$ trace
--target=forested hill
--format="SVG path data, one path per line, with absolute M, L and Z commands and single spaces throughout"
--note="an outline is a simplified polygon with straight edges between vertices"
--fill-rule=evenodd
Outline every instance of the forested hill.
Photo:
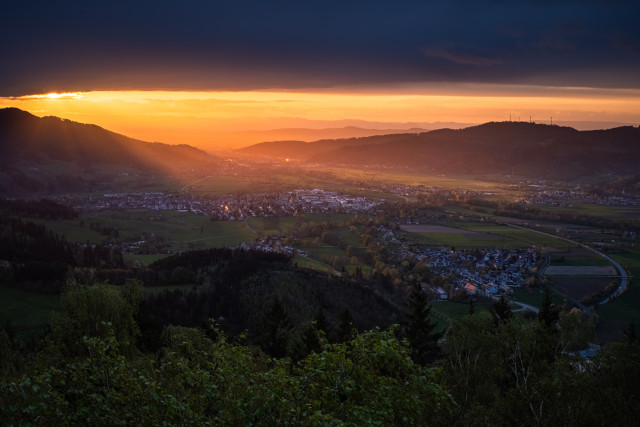
M 640 128 L 630 126 L 598 131 L 579 131 L 572 128 L 522 122 L 493 122 L 458 130 L 444 129 L 424 133 L 387 135 L 331 141 L 319 141 L 312 143 L 265 143 L 245 148 L 244 152 L 283 158 L 296 156 L 303 162 L 316 163 L 413 168 L 435 173 L 457 173 L 510 174 L 540 178 L 557 178 L 570 179 L 588 175 L 612 173 L 617 174 L 632 173 L 640 160 Z
M 135 171 L 170 174 L 185 168 L 216 166 L 218 159 L 199 149 L 186 145 L 173 145 L 145 142 L 112 132 L 95 125 L 79 123 L 55 117 L 38 117 L 16 108 L 0 109 L 0 150 L 2 154 L 0 161 L 4 174 L 2 186 L 8 194 L 21 193 L 6 190 L 15 189 L 31 192 L 42 189 L 43 184 L 63 187 L 75 184 L 80 180 L 79 175 L 85 173 L 84 179 L 93 179 L 96 172 L 107 170 L 113 171 L 128 168 Z M 64 174 L 75 177 L 69 182 L 55 182 Z

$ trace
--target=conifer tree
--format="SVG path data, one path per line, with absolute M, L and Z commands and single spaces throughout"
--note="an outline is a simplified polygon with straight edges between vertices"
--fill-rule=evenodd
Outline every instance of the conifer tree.
M 555 330 L 555 324 L 559 321 L 560 315 L 560 309 L 557 305 L 552 303 L 551 295 L 548 287 L 547 286 L 540 310 L 538 314 L 538 319 L 544 326 L 550 330 Z
M 351 312 L 348 308 L 344 308 L 340 314 L 339 323 L 337 333 L 337 342 L 343 342 L 350 341 L 357 336 L 357 330 L 355 326 L 355 321 Z
M 431 306 L 428 302 L 427 294 L 423 290 L 418 282 L 414 281 L 409 295 L 406 302 L 407 311 L 404 313 L 403 332 L 412 349 L 412 357 L 415 362 L 424 366 L 436 360 L 440 355 L 440 349 L 437 342 L 441 334 L 434 333 L 435 323 L 429 318 Z
M 280 301 L 276 298 L 273 302 L 269 310 L 264 314 L 263 323 L 262 347 L 271 356 L 277 358 L 281 358 L 286 356 L 290 330 L 292 326 L 289 318 L 285 310 Z

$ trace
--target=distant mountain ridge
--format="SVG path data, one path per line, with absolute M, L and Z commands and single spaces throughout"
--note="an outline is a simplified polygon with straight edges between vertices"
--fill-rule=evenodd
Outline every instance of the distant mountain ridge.
M 412 168 L 435 173 L 456 173 L 509 174 L 542 178 L 570 179 L 597 174 L 619 174 L 636 172 L 640 161 L 640 128 L 628 126 L 605 130 L 581 131 L 572 128 L 523 122 L 492 122 L 459 130 L 443 129 L 422 133 L 406 134 L 396 134 L 309 143 L 299 142 L 277 142 L 257 144 L 243 149 L 241 153 L 279 158 L 290 157 L 309 163 Z
M 0 165 L 2 165 L 2 181 L 0 185 L 0 193 L 11 193 L 31 192 L 38 189 L 62 189 L 65 185 L 73 187 L 75 176 L 79 182 L 84 176 L 89 180 L 101 173 L 129 170 L 151 173 L 171 174 L 188 167 L 214 166 L 219 164 L 219 159 L 199 149 L 185 145 L 171 145 L 141 141 L 106 130 L 96 125 L 78 123 L 68 120 L 50 116 L 40 118 L 17 108 L 0 109 Z
M 288 141 L 292 140 L 310 142 L 326 139 L 334 139 L 357 138 L 377 135 L 424 132 L 436 128 L 434 127 L 424 128 L 420 127 L 412 128 L 368 128 L 350 125 L 348 126 L 320 128 L 283 128 L 263 130 L 249 130 L 221 133 L 212 133 L 212 140 L 224 140 L 227 145 L 235 148 L 239 148 L 267 141 Z

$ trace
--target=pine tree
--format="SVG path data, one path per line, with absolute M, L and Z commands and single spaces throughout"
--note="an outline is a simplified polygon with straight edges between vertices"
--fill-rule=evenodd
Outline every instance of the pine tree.
M 404 314 L 405 320 L 403 323 L 403 332 L 412 349 L 412 357 L 415 362 L 424 366 L 436 360 L 440 355 L 440 349 L 437 342 L 441 334 L 434 333 L 434 329 L 436 325 L 429 317 L 431 309 L 426 293 L 422 289 L 418 282 L 414 281 L 409 295 L 406 302 L 407 310 Z
M 264 314 L 263 321 L 263 332 L 261 341 L 263 349 L 270 355 L 275 358 L 281 358 L 286 356 L 290 330 L 292 326 L 289 318 L 284 308 L 277 297 L 273 302 L 269 310 Z
M 548 287 L 547 286 L 540 310 L 538 314 L 538 319 L 544 326 L 550 330 L 556 330 L 555 327 L 556 323 L 559 321 L 560 315 L 560 309 L 557 305 L 552 303 L 551 295 Z

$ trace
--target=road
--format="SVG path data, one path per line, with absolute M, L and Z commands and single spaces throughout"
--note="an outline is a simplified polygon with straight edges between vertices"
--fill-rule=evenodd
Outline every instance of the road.
M 593 248 L 570 239 L 554 235 L 544 232 L 512 224 L 506 223 L 508 226 L 525 230 L 548 236 L 554 238 L 563 240 L 581 247 L 590 251 L 604 258 L 615 267 L 619 274 L 620 282 L 618 287 L 611 296 L 606 298 L 599 303 L 601 305 L 606 303 L 622 294 L 626 289 L 629 283 L 629 277 L 625 269 L 616 261 L 607 255 Z
M 186 191 L 187 188 L 192 186 L 196 184 L 212 177 L 214 175 L 211 175 L 195 181 L 191 183 L 186 185 L 178 190 L 178 192 L 181 192 Z

